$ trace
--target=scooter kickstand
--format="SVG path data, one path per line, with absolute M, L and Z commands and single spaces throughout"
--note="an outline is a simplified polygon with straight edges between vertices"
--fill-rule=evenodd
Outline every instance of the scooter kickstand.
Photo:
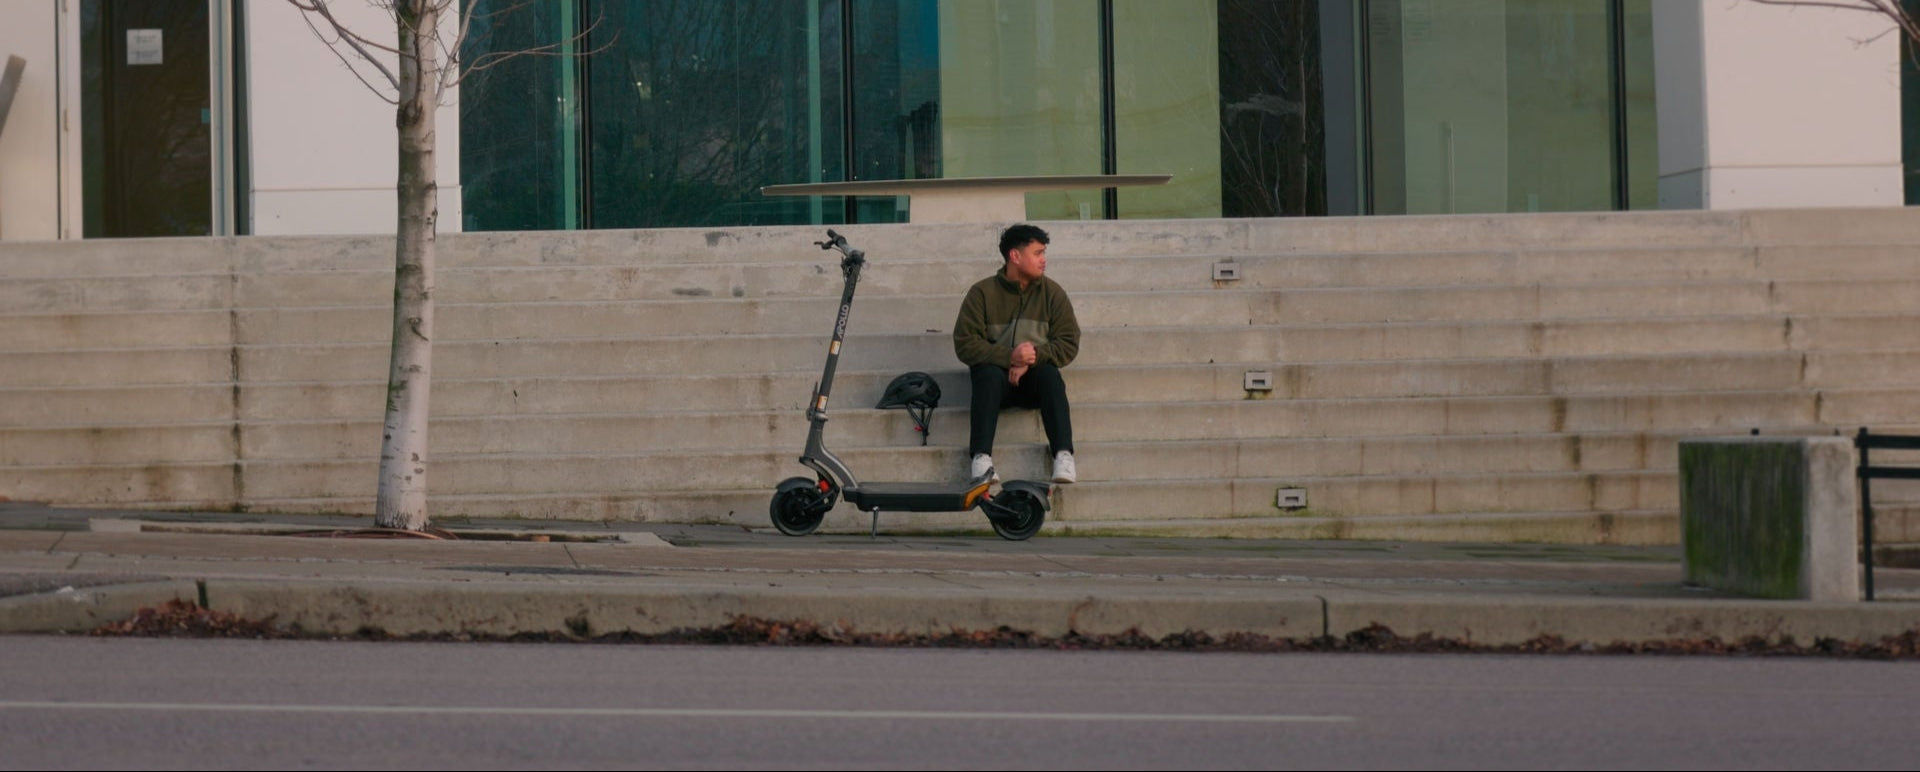
M 880 509 L 876 507 L 871 510 L 870 540 L 877 540 L 877 522 Z

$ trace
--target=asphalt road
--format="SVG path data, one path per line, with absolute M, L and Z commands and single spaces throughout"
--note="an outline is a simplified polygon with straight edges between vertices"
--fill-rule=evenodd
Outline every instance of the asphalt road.
M 686 768 L 690 769 L 1125 768 L 1906 768 L 1920 750 L 1908 711 L 1920 674 L 1911 664 L 1817 659 L 1250 654 L 260 641 L 0 636 L 0 769 L 122 768 Z

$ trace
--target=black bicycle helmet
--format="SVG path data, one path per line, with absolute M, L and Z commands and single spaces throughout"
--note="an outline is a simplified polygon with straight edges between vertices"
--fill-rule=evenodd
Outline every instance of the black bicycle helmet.
M 915 423 L 915 429 L 922 434 L 922 445 L 927 444 L 931 412 L 937 407 L 940 397 L 940 386 L 927 372 L 914 371 L 902 374 L 890 382 L 875 408 L 905 408 Z

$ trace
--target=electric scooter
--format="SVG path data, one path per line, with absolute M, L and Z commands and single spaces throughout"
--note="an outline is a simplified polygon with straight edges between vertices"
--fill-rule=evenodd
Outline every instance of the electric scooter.
M 873 515 L 869 536 L 876 535 L 879 511 L 957 512 L 981 509 L 998 535 L 1009 540 L 1025 540 L 1040 530 L 1049 506 L 1050 484 L 1016 479 L 1003 484 L 997 495 L 991 491 L 993 470 L 971 480 L 956 483 L 862 482 L 826 447 L 824 439 L 828 401 L 859 275 L 865 263 L 863 251 L 849 247 L 844 237 L 828 229 L 826 242 L 814 242 L 823 249 L 842 253 L 841 269 L 846 281 L 823 372 L 807 408 L 810 427 L 805 449 L 798 461 L 816 471 L 816 478 L 792 477 L 780 482 L 770 503 L 770 515 L 775 526 L 790 537 L 812 534 L 840 498 Z

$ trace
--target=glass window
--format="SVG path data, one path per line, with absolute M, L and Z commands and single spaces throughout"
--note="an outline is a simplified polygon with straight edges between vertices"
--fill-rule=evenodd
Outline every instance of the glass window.
M 1329 126 L 1342 125 L 1354 132 L 1353 65 L 1329 67 L 1322 65 L 1322 3 L 1261 0 L 1219 0 L 1218 11 L 1218 109 L 1205 114 L 1218 120 L 1219 208 L 1224 217 L 1250 217 L 1318 215 L 1328 213 Z M 1330 103 L 1330 93 L 1338 91 L 1337 73 L 1347 74 L 1345 110 Z M 1347 137 L 1346 169 L 1353 167 L 1353 138 Z M 1353 53 L 1350 41 L 1346 46 L 1331 50 Z M 1345 114 L 1344 124 L 1334 119 Z M 1336 15 L 1326 23 L 1341 21 Z
M 833 222 L 843 219 L 815 199 L 760 196 L 760 186 L 844 179 L 839 84 L 840 9 L 837 2 L 778 0 L 617 0 L 592 5 L 605 18 L 600 24 L 619 39 L 589 58 L 589 207 L 592 228 L 623 228 Z
M 1267 159 L 1284 153 L 1264 142 L 1252 147 L 1228 144 L 1223 128 L 1221 90 L 1225 48 L 1216 28 L 1216 6 L 1246 5 L 1212 0 L 1114 0 L 1113 12 L 1116 172 L 1132 174 L 1173 174 L 1173 179 L 1163 186 L 1121 187 L 1116 190 L 1120 216 L 1130 218 L 1214 217 L 1222 216 L 1222 154 L 1231 150 Z M 1268 6 L 1284 14 L 1307 4 L 1295 2 Z M 1261 64 L 1277 56 L 1255 51 Z
M 1652 207 L 1657 202 L 1649 0 L 674 0 L 482 1 L 482 12 L 503 11 L 468 42 L 466 57 L 544 45 L 592 26 L 584 57 L 525 56 L 471 75 L 462 92 L 463 178 L 469 229 L 593 228 L 905 221 L 905 197 L 764 197 L 758 188 L 782 183 L 1101 173 L 1171 173 L 1170 185 L 1116 189 L 1117 216 L 1132 218 L 1225 217 L 1575 210 Z M 1034 219 L 1107 218 L 1103 190 L 1031 192 L 1026 215 Z
M 1370 104 L 1373 212 L 1379 214 L 1470 212 L 1612 210 L 1615 179 L 1614 102 L 1610 67 L 1611 25 L 1607 0 L 1446 0 L 1378 0 L 1369 4 Z
M 941 90 L 939 3 L 935 0 L 854 0 L 852 21 L 853 55 L 845 70 L 853 91 L 850 130 L 855 138 L 852 150 L 853 163 L 849 180 L 925 179 L 942 177 Z M 905 222 L 909 216 L 906 197 L 862 197 L 857 200 L 859 222 Z
M 1016 176 L 1102 173 L 1102 110 L 1098 0 L 947 0 L 939 4 L 941 166 L 946 177 Z M 1028 217 L 1035 219 L 1082 219 L 1105 217 L 1101 189 L 1035 192 L 1027 195 Z
M 575 40 L 581 29 L 574 2 L 554 2 L 526 5 L 516 0 L 479 0 L 474 11 L 489 23 L 476 25 L 462 46 L 463 61 L 484 63 L 486 54 L 528 50 L 558 43 L 558 56 L 519 56 L 468 73 L 461 86 L 460 107 L 462 197 L 465 230 L 527 230 L 583 228 L 580 145 L 582 108 L 578 84 L 583 61 L 575 53 L 592 48 L 593 40 Z
M 87 0 L 80 4 L 83 237 L 206 236 L 212 232 L 213 190 L 208 6 L 203 0 Z

